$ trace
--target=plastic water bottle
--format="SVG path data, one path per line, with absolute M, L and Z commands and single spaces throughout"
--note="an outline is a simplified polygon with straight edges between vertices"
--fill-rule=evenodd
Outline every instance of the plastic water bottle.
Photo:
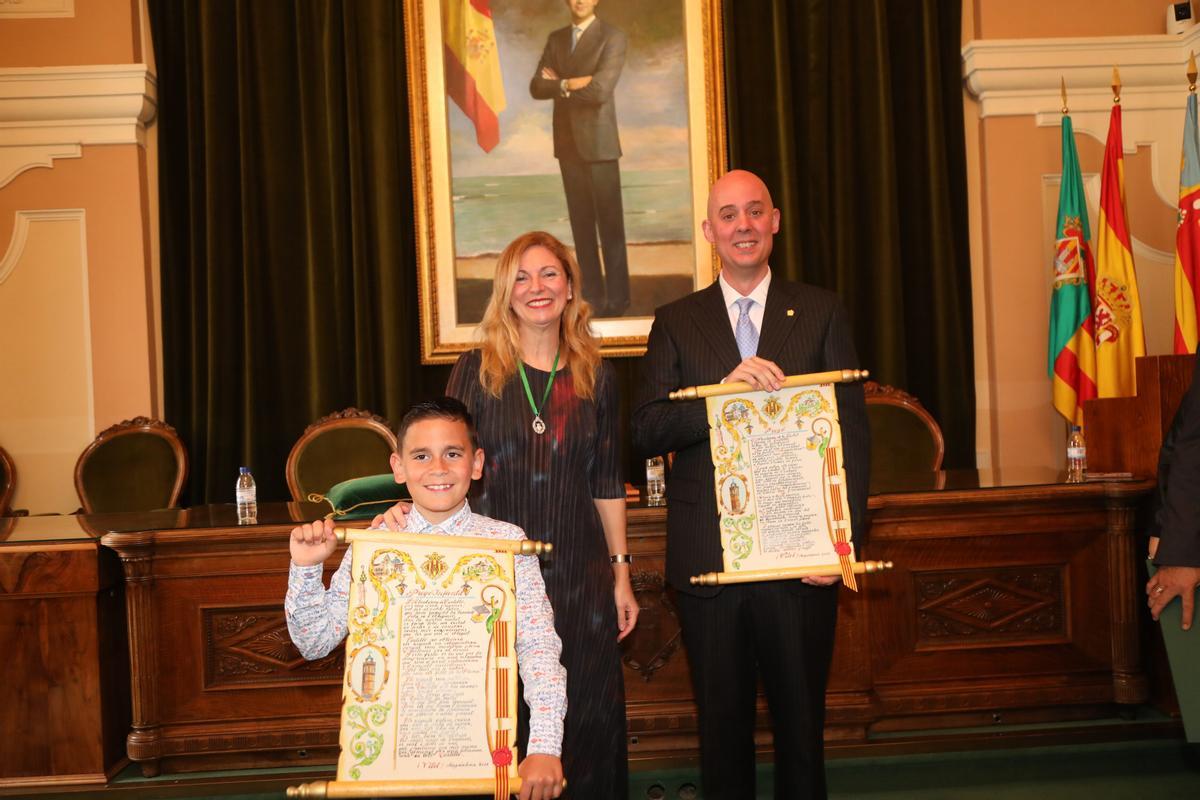
M 1068 466 L 1067 483 L 1081 483 L 1085 481 L 1085 475 L 1087 467 L 1086 460 L 1086 445 L 1080 426 L 1072 426 L 1067 442 L 1067 462 Z
M 665 505 L 664 493 L 665 483 L 665 468 L 663 456 L 656 456 L 646 460 L 647 492 L 647 504 L 651 506 Z
M 240 468 L 235 490 L 238 519 L 238 525 L 257 524 L 256 484 L 249 468 L 244 466 Z

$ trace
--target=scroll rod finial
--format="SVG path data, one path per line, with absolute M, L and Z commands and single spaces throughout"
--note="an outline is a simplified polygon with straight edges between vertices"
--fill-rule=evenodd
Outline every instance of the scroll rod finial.
M 1194 94 L 1196 91 L 1196 84 L 1198 73 L 1194 51 L 1190 51 L 1189 58 L 1187 65 L 1187 75 L 1189 83 L 1189 91 Z
M 1113 100 L 1114 104 L 1120 104 L 1120 98 L 1122 85 L 1121 83 L 1118 66 L 1113 65 L 1112 84 L 1111 86 L 1114 96 Z
M 1068 108 L 1067 93 L 1064 76 L 1060 76 L 1060 85 L 1062 102 L 1061 113 L 1066 116 L 1069 112 Z

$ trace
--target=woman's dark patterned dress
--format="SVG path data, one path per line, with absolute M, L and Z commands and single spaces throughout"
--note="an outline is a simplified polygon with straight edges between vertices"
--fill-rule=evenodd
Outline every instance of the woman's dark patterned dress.
M 553 543 L 553 554 L 542 561 L 542 570 L 563 647 L 562 661 L 567 671 L 567 710 L 561 760 L 568 783 L 565 798 L 605 800 L 627 798 L 628 786 L 624 690 L 609 553 L 593 498 L 625 498 L 618 440 L 618 404 L 613 368 L 605 361 L 599 366 L 594 400 L 577 397 L 569 369 L 558 372 L 542 415 L 547 431 L 539 436 L 532 429 L 533 416 L 519 376 L 511 380 L 497 400 L 479 385 L 480 353 L 476 350 L 461 355 L 449 379 L 447 393 L 463 401 L 473 416 L 486 457 L 483 479 L 474 483 L 470 498 L 473 511 L 523 527 L 528 538 Z M 535 402 L 540 402 L 551 373 L 524 366 Z

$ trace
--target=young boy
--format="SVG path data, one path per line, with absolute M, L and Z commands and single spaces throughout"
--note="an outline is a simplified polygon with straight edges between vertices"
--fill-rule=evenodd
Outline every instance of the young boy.
M 406 483 L 413 501 L 405 531 L 421 533 L 483 536 L 508 539 L 524 539 L 526 534 L 516 526 L 472 513 L 466 498 L 472 480 L 481 478 L 484 460 L 468 409 L 457 399 L 446 397 L 414 405 L 404 416 L 397 431 L 399 451 L 390 456 L 396 483 Z M 521 800 L 546 800 L 559 797 L 562 790 L 561 744 L 566 703 L 564 667 L 560 664 L 561 642 L 554 629 L 553 616 L 536 556 L 516 555 L 515 562 L 517 614 L 516 655 L 530 713 L 528 750 L 517 771 L 522 776 Z M 332 521 L 327 519 L 293 528 L 290 540 L 291 563 L 285 609 L 291 639 L 306 659 L 322 658 L 346 637 L 351 561 L 349 548 L 326 591 L 322 584 L 322 564 L 337 548 Z

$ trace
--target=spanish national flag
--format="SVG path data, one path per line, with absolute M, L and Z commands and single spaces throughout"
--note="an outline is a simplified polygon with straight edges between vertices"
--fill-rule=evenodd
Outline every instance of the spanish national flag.
M 1135 359 L 1145 354 L 1143 325 L 1127 215 L 1124 189 L 1121 109 L 1119 104 L 1113 104 L 1102 170 L 1097 240 L 1097 262 L 1092 315 L 1096 350 L 1096 373 L 1098 398 L 1136 395 Z
M 486 152 L 490 152 L 500 140 L 498 115 L 506 108 L 497 44 L 489 0 L 440 0 L 441 9 L 447 94 L 472 122 L 475 128 L 477 144 Z
M 1062 120 L 1062 170 L 1056 228 L 1055 272 L 1051 299 L 1048 360 L 1053 384 L 1053 405 L 1071 424 L 1083 424 L 1083 401 L 1096 397 L 1095 352 L 1092 333 L 1091 296 L 1090 288 L 1095 275 L 1095 267 L 1089 244 L 1090 235 L 1086 203 L 1071 119 L 1065 113 Z
M 1198 272 L 1200 268 L 1200 176 L 1200 130 L 1197 123 L 1197 96 L 1193 93 L 1188 97 L 1184 131 L 1179 193 L 1174 285 L 1175 316 L 1174 337 L 1174 352 L 1178 354 L 1195 353 L 1197 348 L 1197 301 L 1200 296 L 1196 291 Z

